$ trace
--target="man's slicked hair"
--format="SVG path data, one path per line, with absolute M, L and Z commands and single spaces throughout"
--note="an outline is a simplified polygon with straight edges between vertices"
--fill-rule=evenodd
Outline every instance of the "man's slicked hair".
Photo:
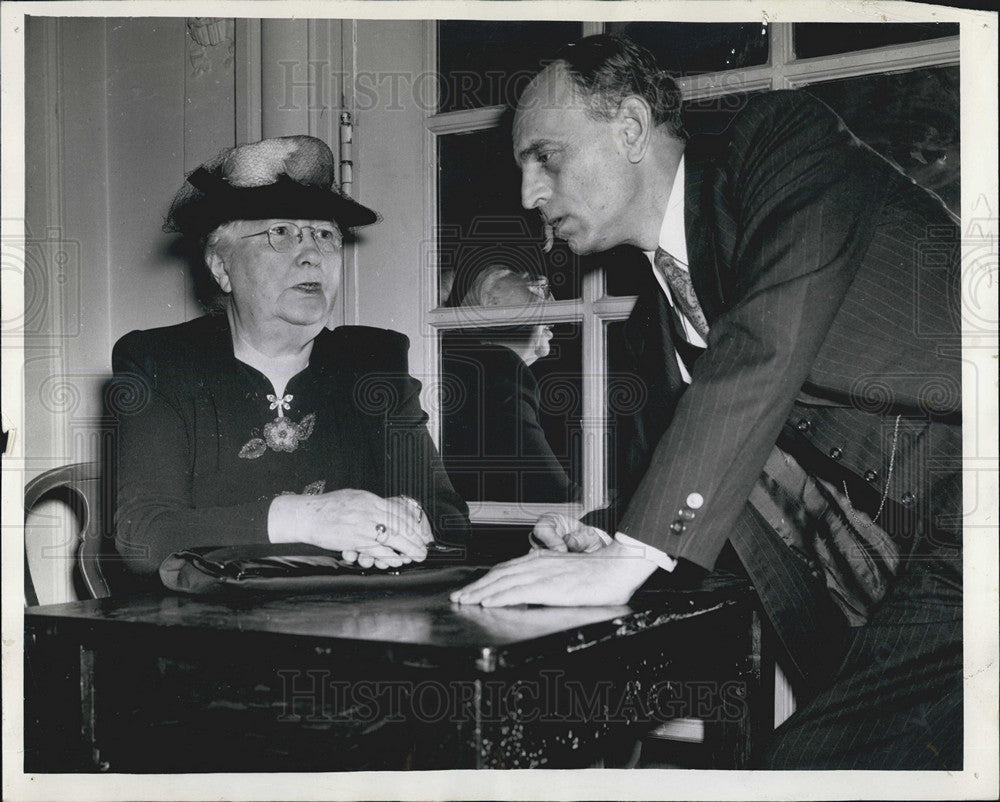
M 655 125 L 666 125 L 669 133 L 678 138 L 686 138 L 681 115 L 681 93 L 673 79 L 659 67 L 653 54 L 627 37 L 613 34 L 600 34 L 586 37 L 562 47 L 556 54 L 552 63 L 563 67 L 577 88 L 592 100 L 591 107 L 594 113 L 605 119 L 614 115 L 623 100 L 630 95 L 640 96 L 650 104 Z

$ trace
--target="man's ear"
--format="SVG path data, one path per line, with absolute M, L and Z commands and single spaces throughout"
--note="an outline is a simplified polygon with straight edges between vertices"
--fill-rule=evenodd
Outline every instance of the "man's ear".
M 647 101 L 637 95 L 630 95 L 623 99 L 618 110 L 618 117 L 623 145 L 626 155 L 630 162 L 637 163 L 641 161 L 649 145 L 653 128 L 653 122 L 652 111 Z
M 217 251 L 211 250 L 206 256 L 206 263 L 213 277 L 223 292 L 227 293 L 231 293 L 231 283 L 228 274 L 226 270 L 224 261 Z

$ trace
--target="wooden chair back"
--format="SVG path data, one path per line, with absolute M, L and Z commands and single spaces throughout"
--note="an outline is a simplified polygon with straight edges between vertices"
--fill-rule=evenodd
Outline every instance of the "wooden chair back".
M 79 521 L 78 542 L 75 547 L 75 567 L 84 593 L 91 598 L 102 598 L 110 596 L 111 592 L 101 561 L 109 505 L 104 498 L 100 466 L 96 461 L 72 464 L 49 470 L 32 479 L 25 487 L 24 504 L 26 521 L 30 512 L 42 501 L 58 500 L 67 504 Z M 28 606 L 38 605 L 38 599 L 29 564 L 26 530 L 25 569 L 25 601 Z

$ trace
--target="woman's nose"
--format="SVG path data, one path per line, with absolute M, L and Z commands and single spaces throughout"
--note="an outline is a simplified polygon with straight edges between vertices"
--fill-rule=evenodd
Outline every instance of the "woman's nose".
M 300 235 L 300 240 L 296 248 L 296 264 L 306 266 L 318 264 L 321 260 L 322 256 L 311 232 L 302 231 Z

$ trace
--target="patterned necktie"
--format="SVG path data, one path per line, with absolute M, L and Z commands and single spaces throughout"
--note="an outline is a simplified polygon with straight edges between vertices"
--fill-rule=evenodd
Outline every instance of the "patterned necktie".
M 672 256 L 661 248 L 657 248 L 654 258 L 654 264 L 664 278 L 671 291 L 673 299 L 679 310 L 707 342 L 708 328 L 707 321 L 701 309 L 688 271 L 681 267 Z

